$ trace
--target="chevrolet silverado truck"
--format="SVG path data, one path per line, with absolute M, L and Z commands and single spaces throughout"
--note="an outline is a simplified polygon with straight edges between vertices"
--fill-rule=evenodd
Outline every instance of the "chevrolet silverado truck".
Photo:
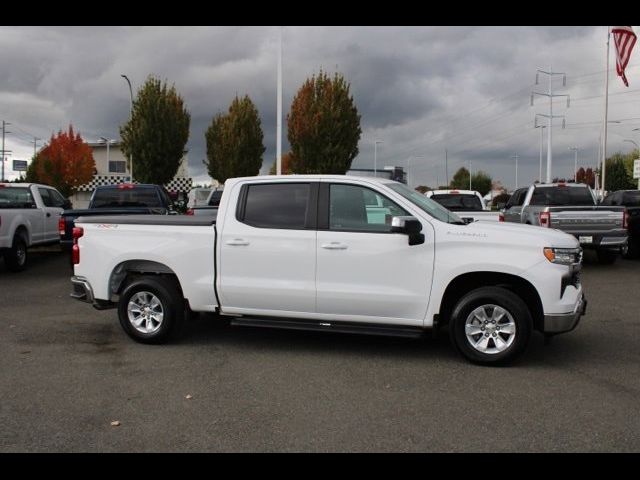
M 501 221 L 527 224 L 560 230 L 572 235 L 577 239 L 583 248 L 596 250 L 599 263 L 608 264 L 614 263 L 620 253 L 626 253 L 628 234 L 628 218 L 624 207 L 614 206 L 598 206 L 596 196 L 587 184 L 555 183 L 553 184 L 535 184 L 514 192 L 501 215 Z
M 74 229 L 72 297 L 93 304 L 97 309 L 116 308 L 121 326 L 133 340 L 144 343 L 163 343 L 175 336 L 183 319 L 193 312 L 212 312 L 215 319 L 229 319 L 232 325 L 418 337 L 447 323 L 452 344 L 470 361 L 489 364 L 511 361 L 525 350 L 534 329 L 550 336 L 574 329 L 587 308 L 579 276 L 582 251 L 576 238 L 559 231 L 538 227 L 482 222 L 466 223 L 434 201 L 400 183 L 379 178 L 332 175 L 286 175 L 227 179 L 216 218 L 204 216 L 123 216 L 78 218 Z
M 427 191 L 425 195 L 443 206 L 449 210 L 454 212 L 465 221 L 499 221 L 499 211 L 492 212 L 485 202 L 482 196 L 479 192 L 470 190 L 437 190 L 433 191 Z
M 28 248 L 34 246 L 41 246 L 59 243 L 58 228 L 58 220 L 64 209 L 70 207 L 71 203 L 58 192 L 55 188 L 45 185 L 25 183 L 0 183 L 0 253 L 4 258 L 7 269 L 14 272 L 20 271 L 26 268 L 28 260 Z
M 80 216 L 132 215 L 137 214 L 156 214 L 163 215 L 176 213 L 173 208 L 173 204 L 166 190 L 161 186 L 150 184 L 135 184 L 124 183 L 112 185 L 99 186 L 94 190 L 87 209 L 77 210 L 65 210 L 60 217 L 58 226 L 61 244 L 64 250 L 71 250 L 73 243 L 72 233 L 75 221 Z

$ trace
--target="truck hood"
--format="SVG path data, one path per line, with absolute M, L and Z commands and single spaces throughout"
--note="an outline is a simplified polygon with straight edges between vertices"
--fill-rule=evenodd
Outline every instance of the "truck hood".
M 579 243 L 575 237 L 556 229 L 535 226 L 522 224 L 499 222 L 484 222 L 480 221 L 471 223 L 465 226 L 459 226 L 461 232 L 474 236 L 481 237 L 499 244 L 513 244 L 524 245 L 528 244 L 532 246 L 541 247 L 574 248 L 579 247 Z

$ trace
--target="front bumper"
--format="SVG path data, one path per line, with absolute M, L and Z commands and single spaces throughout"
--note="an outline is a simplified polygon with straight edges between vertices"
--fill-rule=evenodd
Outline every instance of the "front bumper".
M 586 312 L 587 301 L 583 294 L 582 294 L 573 312 L 564 314 L 560 314 L 544 315 L 544 321 L 543 330 L 545 334 L 556 334 L 568 332 L 574 329 L 578 324 L 580 319 Z

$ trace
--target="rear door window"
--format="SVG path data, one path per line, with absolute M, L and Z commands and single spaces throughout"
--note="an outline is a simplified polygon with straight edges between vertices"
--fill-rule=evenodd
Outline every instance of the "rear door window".
M 306 222 L 309 207 L 310 183 L 278 183 L 276 184 L 258 184 L 248 185 L 245 196 L 244 207 L 238 214 L 238 220 L 255 227 L 278 229 L 304 229 Z
M 32 208 L 35 204 L 29 188 L 15 187 L 0 187 L 0 209 L 23 208 Z

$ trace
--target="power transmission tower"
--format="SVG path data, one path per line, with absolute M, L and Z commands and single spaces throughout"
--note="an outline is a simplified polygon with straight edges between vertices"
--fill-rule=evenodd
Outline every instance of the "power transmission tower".
M 565 118 L 561 115 L 553 116 L 553 101 L 554 97 L 567 97 L 567 109 L 570 105 L 570 98 L 568 94 L 553 94 L 553 77 L 559 75 L 563 75 L 563 86 L 566 86 L 566 74 L 559 72 L 553 72 L 550 67 L 549 71 L 545 71 L 538 69 L 536 75 L 536 85 L 539 84 L 539 74 L 541 73 L 549 77 L 548 93 L 532 92 L 531 95 L 531 106 L 533 106 L 535 95 L 545 96 L 549 98 L 549 115 L 536 114 L 548 118 L 548 129 L 547 162 L 546 183 L 551 183 L 552 154 L 552 130 L 553 118 Z

